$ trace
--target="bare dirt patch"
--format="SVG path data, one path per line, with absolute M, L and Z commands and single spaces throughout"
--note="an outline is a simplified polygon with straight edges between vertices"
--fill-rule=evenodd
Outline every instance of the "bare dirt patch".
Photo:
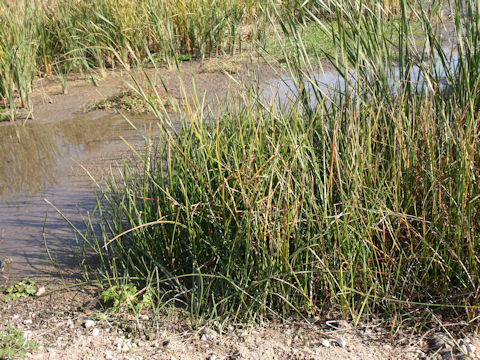
M 0 302 L 0 329 L 4 329 L 8 324 L 24 332 L 24 336 L 39 346 L 25 355 L 32 359 L 232 359 L 415 359 L 457 359 L 478 358 L 478 352 L 472 352 L 468 357 L 455 350 L 454 341 L 459 340 L 468 344 L 469 349 L 480 349 L 479 337 L 462 335 L 461 340 L 457 337 L 450 339 L 448 334 L 424 336 L 394 336 L 374 322 L 354 327 L 351 322 L 321 319 L 303 320 L 293 317 L 283 322 L 265 322 L 261 325 L 251 326 L 213 323 L 209 325 L 195 324 L 179 310 L 170 310 L 155 320 L 149 312 L 142 312 L 135 315 L 126 313 L 121 315 L 105 313 L 99 309 L 94 289 L 85 287 L 67 289 L 50 285 L 44 296 L 31 297 L 9 302 Z M 432 348 L 432 336 L 444 342 L 439 348 Z

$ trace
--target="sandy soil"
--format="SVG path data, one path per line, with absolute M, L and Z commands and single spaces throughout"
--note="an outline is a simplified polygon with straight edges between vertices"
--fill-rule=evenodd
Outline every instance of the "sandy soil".
M 454 335 L 443 332 L 430 332 L 422 336 L 403 334 L 392 335 L 389 331 L 372 322 L 354 327 L 350 322 L 324 319 L 301 320 L 293 317 L 283 322 L 269 322 L 251 327 L 214 323 L 209 326 L 195 325 L 179 310 L 169 310 L 156 321 L 152 321 L 152 315 L 148 312 L 136 314 L 109 314 L 100 310 L 92 288 L 74 288 L 69 291 L 51 284 L 43 296 L 26 298 L 11 302 L 0 302 L 0 329 L 8 323 L 24 331 L 24 337 L 38 343 L 38 348 L 27 353 L 27 358 L 36 359 L 208 359 L 332 359 L 455 359 L 480 358 L 476 349 L 480 349 L 480 338 L 470 335 Z M 466 343 L 471 356 L 462 355 L 455 342 Z

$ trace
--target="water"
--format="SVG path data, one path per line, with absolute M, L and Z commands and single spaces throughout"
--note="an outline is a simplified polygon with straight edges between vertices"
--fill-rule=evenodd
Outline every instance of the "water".
M 7 266 L 12 275 L 18 278 L 26 276 L 49 277 L 59 275 L 47 259 L 46 246 L 50 249 L 52 257 L 65 272 L 74 268 L 77 248 L 76 236 L 70 227 L 64 220 L 44 199 L 48 199 L 78 226 L 82 226 L 82 216 L 93 209 L 96 200 L 95 195 L 96 185 L 79 164 L 83 164 L 100 182 L 110 168 L 122 163 L 123 159 L 131 153 L 127 145 L 121 140 L 120 135 L 136 146 L 141 143 L 141 137 L 120 115 L 106 115 L 97 112 L 78 116 L 72 119 L 50 123 L 30 121 L 25 124 L 0 124 L 0 259 L 4 260 L 3 266 Z M 137 127 L 144 128 L 154 125 L 155 120 L 146 118 L 138 118 L 133 120 Z
M 333 105 L 339 103 L 342 95 L 347 88 L 353 94 L 360 90 L 361 92 L 364 85 L 367 88 L 373 84 L 374 79 L 370 82 L 365 84 L 361 83 L 357 84 L 356 75 L 350 71 L 348 82 L 336 72 L 328 72 L 310 75 L 310 78 L 305 79 L 299 86 L 293 78 L 287 76 L 267 82 L 261 87 L 261 101 L 268 106 L 280 111 L 287 111 L 299 98 L 300 93 L 299 89 L 304 89 L 305 97 L 311 107 L 315 107 L 322 101 L 326 110 L 331 110 Z M 432 80 L 436 78 L 440 89 L 448 90 L 447 76 L 455 73 L 458 65 L 458 54 L 454 51 L 445 50 L 445 53 L 450 53 L 446 66 L 439 60 L 435 61 L 431 64 L 423 63 L 410 68 L 408 78 L 412 86 L 418 91 L 424 90 L 427 91 L 432 91 Z M 395 93 L 400 89 L 402 89 L 400 69 L 396 68 L 387 79 L 387 84 Z

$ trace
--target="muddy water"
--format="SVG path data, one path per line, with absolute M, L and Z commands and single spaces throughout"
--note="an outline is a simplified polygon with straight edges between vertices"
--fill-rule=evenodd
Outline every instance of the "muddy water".
M 141 146 L 141 136 L 121 116 L 102 113 L 89 113 L 65 121 L 43 122 L 30 121 L 25 124 L 0 124 L 0 257 L 15 277 L 32 276 L 36 277 L 58 275 L 46 257 L 45 243 L 51 251 L 51 255 L 65 271 L 73 267 L 76 244 L 75 235 L 63 219 L 44 199 L 48 199 L 77 225 L 82 226 L 82 216 L 92 209 L 95 203 L 95 184 L 79 164 L 81 164 L 100 180 L 105 172 L 119 165 L 131 152 L 120 136 L 136 146 Z M 146 118 L 133 119 L 138 129 L 156 129 L 155 120 Z M 0 275 L 0 284 L 5 276 Z

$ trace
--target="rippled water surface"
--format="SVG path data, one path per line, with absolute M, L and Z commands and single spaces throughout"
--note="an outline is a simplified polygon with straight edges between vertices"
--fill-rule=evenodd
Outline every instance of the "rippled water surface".
M 44 199 L 48 199 L 77 225 L 82 226 L 82 215 L 93 209 L 95 202 L 95 184 L 79 164 L 85 164 L 86 169 L 95 169 L 95 175 L 108 171 L 110 166 L 120 163 L 128 148 L 120 136 L 131 142 L 140 141 L 141 137 L 121 116 L 93 113 L 81 115 L 71 120 L 51 122 L 39 122 L 31 121 L 24 124 L 0 124 L 0 256 L 14 277 L 52 275 L 53 267 L 47 262 L 45 243 L 51 250 L 51 254 L 60 265 L 67 266 L 72 265 L 73 252 L 76 242 L 75 235 L 63 219 Z M 140 128 L 150 127 L 155 121 L 146 119 L 138 119 L 133 122 Z

